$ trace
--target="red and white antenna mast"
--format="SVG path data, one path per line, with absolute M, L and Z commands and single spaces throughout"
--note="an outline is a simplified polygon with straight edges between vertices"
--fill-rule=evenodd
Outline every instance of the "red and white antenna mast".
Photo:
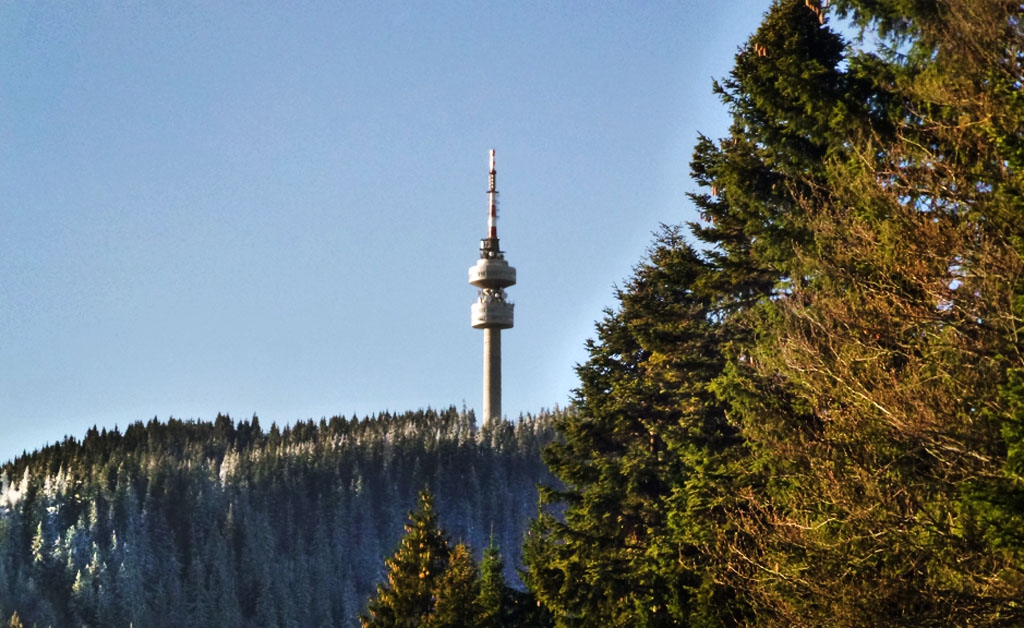
M 490 153 L 489 186 L 488 194 L 489 198 L 488 235 L 489 239 L 497 240 L 497 197 L 498 193 L 496 185 L 495 150 L 491 148 Z

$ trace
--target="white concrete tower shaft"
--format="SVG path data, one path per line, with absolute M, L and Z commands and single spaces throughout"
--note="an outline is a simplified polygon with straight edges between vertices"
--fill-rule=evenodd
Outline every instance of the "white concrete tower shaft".
M 478 298 L 471 308 L 471 327 L 484 330 L 483 359 L 483 420 L 485 424 L 502 417 L 501 400 L 501 330 L 513 327 L 514 307 L 507 299 L 504 289 L 516 283 L 516 270 L 507 263 L 500 248 L 497 233 L 497 197 L 495 159 L 495 151 L 491 149 L 489 179 L 488 236 L 480 241 L 480 258 L 469 270 L 469 283 L 478 288 Z

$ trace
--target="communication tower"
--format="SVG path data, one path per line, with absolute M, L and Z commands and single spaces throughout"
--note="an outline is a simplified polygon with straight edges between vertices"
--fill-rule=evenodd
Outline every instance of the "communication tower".
M 471 308 L 471 324 L 473 328 L 484 330 L 483 356 L 483 420 L 485 424 L 502 417 L 501 400 L 501 330 L 513 327 L 514 305 L 507 300 L 505 288 L 516 284 L 516 270 L 508 264 L 500 248 L 497 233 L 497 198 L 495 160 L 495 150 L 490 150 L 488 236 L 480 241 L 480 256 L 475 265 L 468 269 L 469 283 L 478 288 L 478 298 Z

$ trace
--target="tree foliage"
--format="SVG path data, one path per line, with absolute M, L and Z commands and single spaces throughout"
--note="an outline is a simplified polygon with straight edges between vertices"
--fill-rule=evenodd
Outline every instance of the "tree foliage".
M 447 537 L 439 528 L 432 497 L 429 493 L 423 491 L 420 495 L 418 508 L 411 514 L 399 547 L 393 556 L 385 562 L 387 584 L 378 584 L 375 598 L 369 604 L 366 615 L 360 619 L 364 628 L 385 628 L 420 625 L 423 618 L 432 613 L 438 602 L 435 598 L 441 582 L 462 575 L 466 552 L 464 546 L 456 555 L 456 561 L 452 566 L 451 551 Z
M 708 386 L 725 365 L 719 346 L 720 323 L 715 320 L 712 301 L 698 288 L 707 278 L 708 267 L 682 239 L 678 229 L 664 228 L 649 256 L 618 295 L 620 309 L 608 312 L 598 327 L 598 341 L 589 343 L 590 359 L 579 368 L 578 412 L 555 423 L 562 437 L 547 450 L 545 459 L 566 490 L 546 492 L 547 502 L 563 504 L 563 509 L 542 513 L 533 526 L 527 548 L 530 587 L 555 613 L 561 625 L 590 625 L 598 621 L 617 626 L 670 625 L 694 621 L 698 598 L 724 599 L 727 593 L 707 579 L 705 547 L 719 525 L 718 513 L 723 503 L 731 499 L 724 487 L 703 481 L 727 470 L 740 441 Z M 719 611 L 731 612 L 726 604 Z
M 421 494 L 418 508 L 411 513 L 398 549 L 386 563 L 386 581 L 378 584 L 376 594 L 360 617 L 363 628 L 419 627 L 428 628 L 499 628 L 503 627 L 542 628 L 548 625 L 547 617 L 528 602 L 530 597 L 507 586 L 501 571 L 502 561 L 493 541 L 484 556 L 482 568 L 475 562 L 469 546 L 460 542 L 452 547 L 446 534 L 439 526 L 431 494 L 426 490 Z
M 561 438 L 547 452 L 548 465 L 566 487 L 549 491 L 527 546 L 529 585 L 562 626 L 637 625 L 863 626 L 868 625 L 1019 625 L 1024 619 L 1022 545 L 1022 370 L 1020 344 L 1024 240 L 1020 129 L 1024 127 L 1022 5 L 1001 0 L 836 0 L 777 0 L 738 55 L 730 75 L 714 85 L 734 120 L 725 139 L 700 138 L 691 163 L 701 221 L 689 226 L 704 250 L 694 251 L 678 229 L 664 229 L 598 328 L 588 361 L 579 368 L 578 413 L 556 422 Z M 861 33 L 847 42 L 840 32 Z
M 372 592 L 382 561 L 401 536 L 403 518 L 424 485 L 432 487 L 446 515 L 447 528 L 481 548 L 492 533 L 507 549 L 513 567 L 519 560 L 519 545 L 536 501 L 535 484 L 548 476 L 538 452 L 551 438 L 551 414 L 523 417 L 516 423 L 500 422 L 478 431 L 471 415 L 450 408 L 348 419 L 342 417 L 263 430 L 257 418 L 237 423 L 224 415 L 212 423 L 173 420 L 131 424 L 124 432 L 92 429 L 81 442 L 70 438 L 0 468 L 0 618 L 16 614 L 26 626 L 353 626 Z

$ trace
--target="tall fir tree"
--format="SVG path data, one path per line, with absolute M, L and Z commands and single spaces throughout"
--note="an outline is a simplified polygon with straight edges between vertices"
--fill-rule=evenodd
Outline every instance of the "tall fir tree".
M 424 490 L 420 494 L 418 507 L 410 515 L 405 527 L 405 534 L 393 556 L 385 562 L 386 582 L 378 585 L 376 594 L 360 618 L 363 628 L 417 627 L 433 611 L 435 586 L 447 567 L 450 553 L 449 543 L 446 535 L 439 527 L 432 495 Z
M 688 288 L 704 302 L 705 345 L 697 350 L 676 339 L 657 351 L 628 312 L 644 299 L 642 285 L 620 291 L 621 308 L 603 321 L 588 364 L 581 369 L 580 414 L 558 423 L 564 441 L 550 449 L 549 464 L 568 489 L 549 495 L 560 508 L 541 514 L 531 534 L 529 583 L 562 625 L 656 625 L 660 623 L 784 625 L 1015 625 L 1021 617 L 1013 598 L 1021 583 L 1014 522 L 1019 521 L 1019 345 L 1022 263 L 1020 146 L 1021 100 L 1021 4 L 996 0 L 908 3 L 901 0 L 838 0 L 831 10 L 816 0 L 778 0 L 738 57 L 731 76 L 716 86 L 734 119 L 729 136 L 717 143 L 702 137 L 695 154 L 692 173 L 706 192 L 692 196 L 704 218 L 693 233 L 711 248 L 694 260 L 705 268 L 687 283 L 671 276 L 663 293 Z M 696 403 L 721 420 L 719 433 L 732 443 L 716 451 L 699 433 L 671 430 L 675 422 L 652 420 L 649 408 L 693 409 L 664 394 L 686 378 L 699 382 Z M 852 16 L 867 32 L 860 48 L 849 48 L 827 24 L 829 15 Z M 687 351 L 715 359 L 709 371 L 663 358 Z
M 433 593 L 434 604 L 431 611 L 421 624 L 425 628 L 471 628 L 482 625 L 477 623 L 479 617 L 478 600 L 480 589 L 478 569 L 470 550 L 465 544 L 459 543 L 452 548 L 444 572 L 437 580 Z
M 696 197 L 710 223 L 696 233 L 719 247 L 713 257 L 728 279 L 735 260 L 764 259 L 774 264 L 779 282 L 729 319 L 751 333 L 730 355 L 730 368 L 714 385 L 747 442 L 754 470 L 740 482 L 746 501 L 726 515 L 741 531 L 720 550 L 721 573 L 750 604 L 757 625 L 998 625 L 1020 621 L 1012 599 L 1020 584 L 1013 558 L 984 545 L 977 510 L 994 514 L 1014 491 L 1004 491 L 987 510 L 982 486 L 996 487 L 1007 447 L 998 424 L 1007 413 L 998 393 L 1007 368 L 1019 361 L 1011 277 L 1019 277 L 1019 174 L 999 130 L 1021 113 L 1000 92 L 1000 85 L 1020 84 L 1020 5 L 996 1 L 919 3 L 851 1 L 834 3 L 840 14 L 854 15 L 879 45 L 866 52 L 849 48 L 834 74 L 851 87 L 838 101 L 823 93 L 807 106 L 825 125 L 807 130 L 820 152 L 785 190 L 792 201 L 786 220 L 798 220 L 802 234 L 781 256 L 763 257 L 758 249 L 772 245 L 774 216 L 762 213 L 756 219 L 734 202 L 735 172 L 748 170 L 750 159 L 729 149 L 744 144 L 745 127 L 735 127 L 721 150 L 699 149 L 694 172 L 711 193 Z M 802 67 L 800 49 L 768 45 L 776 35 L 826 20 L 821 3 L 777 3 L 752 41 L 754 49 L 738 56 L 729 104 L 746 121 L 745 107 L 780 83 L 769 78 L 785 67 Z M 757 146 L 768 151 L 789 145 L 768 126 L 754 127 Z M 771 172 L 790 177 L 787 160 L 765 162 Z M 798 83 L 810 95 L 819 85 L 803 75 Z M 788 123 L 784 108 L 776 106 L 771 121 Z
M 708 574 L 706 547 L 721 531 L 715 514 L 728 499 L 729 460 L 737 454 L 739 442 L 708 385 L 724 368 L 713 301 L 705 290 L 709 267 L 684 241 L 678 228 L 666 228 L 625 287 L 618 291 L 619 310 L 609 311 L 598 327 L 598 340 L 588 343 L 589 360 L 578 369 L 581 385 L 577 393 L 578 412 L 557 423 L 563 439 L 549 447 L 545 459 L 566 489 L 545 491 L 546 507 L 533 526 L 526 547 L 529 588 L 554 615 L 556 625 L 671 626 L 702 621 L 711 625 L 735 612 Z M 719 606 L 714 613 L 698 610 L 698 599 L 714 599 Z
M 502 557 L 494 543 L 493 534 L 489 545 L 484 551 L 481 561 L 479 594 L 477 602 L 479 615 L 477 623 L 482 626 L 508 625 L 508 615 L 510 610 L 509 589 L 503 574 L 504 566 Z

